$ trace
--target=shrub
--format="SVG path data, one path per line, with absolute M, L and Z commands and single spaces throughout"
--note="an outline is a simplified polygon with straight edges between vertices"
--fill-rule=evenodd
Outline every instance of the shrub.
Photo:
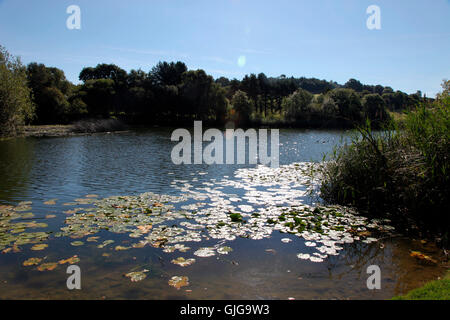
M 443 244 L 448 245 L 449 220 L 448 211 L 448 203 L 450 191 L 449 171 L 450 139 L 450 98 L 436 101 L 431 107 L 423 105 L 408 114 L 403 130 L 397 130 L 394 123 L 387 131 L 373 132 L 368 121 L 365 127 L 359 128 L 359 135 L 354 137 L 351 143 L 335 151 L 331 161 L 324 167 L 321 189 L 322 198 L 328 202 L 350 205 L 371 215 L 388 215 L 400 225 L 409 230 L 419 228 L 422 233 L 430 232 L 442 236 Z

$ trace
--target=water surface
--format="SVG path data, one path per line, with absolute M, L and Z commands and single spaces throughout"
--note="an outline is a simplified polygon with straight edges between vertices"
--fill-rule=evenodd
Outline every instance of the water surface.
M 78 206 L 64 206 L 93 193 L 99 199 L 114 196 L 134 196 L 149 192 L 160 195 L 181 196 L 190 190 L 194 192 L 218 192 L 218 199 L 226 195 L 243 199 L 249 191 L 246 187 L 254 187 L 254 192 L 265 192 L 277 194 L 277 190 L 258 185 L 239 188 L 242 179 L 235 176 L 238 171 L 256 167 L 252 165 L 174 165 L 169 156 L 175 143 L 170 140 L 171 130 L 157 128 L 117 134 L 103 134 L 57 138 L 20 138 L 0 142 L 0 205 L 16 205 L 24 201 L 31 201 L 31 220 L 45 223 L 49 226 L 38 231 L 49 231 L 48 248 L 42 251 L 30 251 L 31 244 L 20 246 L 20 252 L 0 254 L 0 299 L 186 299 L 286 299 L 290 297 L 297 299 L 385 299 L 405 292 L 439 276 L 443 270 L 439 267 L 420 264 L 410 256 L 410 250 L 419 250 L 439 260 L 439 252 L 434 246 L 397 235 L 385 237 L 370 243 L 359 241 L 344 244 L 338 255 L 328 257 L 320 263 L 299 259 L 296 254 L 312 252 L 313 248 L 305 245 L 306 239 L 274 230 L 270 236 L 259 240 L 238 237 L 231 241 L 218 240 L 204 235 L 200 243 L 187 243 L 192 249 L 184 253 L 176 252 L 171 253 L 149 246 L 122 251 L 114 251 L 116 245 L 126 246 L 135 241 L 126 234 L 118 234 L 104 230 L 94 235 L 101 238 L 96 242 L 87 242 L 86 238 L 55 237 L 69 215 L 63 212 Z M 325 154 L 344 141 L 349 134 L 341 131 L 280 130 L 280 166 L 301 162 L 321 162 Z M 82 272 L 82 290 L 69 291 L 66 287 L 66 265 L 59 265 L 55 270 L 42 272 L 22 265 L 29 257 L 38 257 L 46 261 L 56 261 L 78 255 Z M 230 247 L 234 250 L 228 254 L 203 258 L 192 255 L 200 247 L 213 247 L 219 243 Z M 374 264 L 381 267 L 382 290 L 367 290 L 367 267 Z M 282 190 L 280 194 L 297 191 L 301 202 L 314 206 L 316 200 L 304 195 L 307 186 L 299 184 Z M 188 276 L 190 285 L 177 290 L 168 285 L 168 280 L 173 276 Z M 148 270 L 146 279 L 133 283 L 123 274 L 144 268 Z M 194 264 L 183 268 L 170 262 L 180 256 L 197 259 Z M 107 239 L 115 240 L 115 244 L 99 250 L 96 245 Z M 83 246 L 75 247 L 69 244 L 75 240 L 85 241 Z M 50 199 L 56 199 L 54 205 L 43 204 Z M 293 242 L 283 243 L 282 238 L 289 238 Z M 257 211 L 258 204 L 249 204 Z M 194 205 L 198 202 L 191 199 L 189 203 Z M 244 199 L 239 204 L 247 204 Z

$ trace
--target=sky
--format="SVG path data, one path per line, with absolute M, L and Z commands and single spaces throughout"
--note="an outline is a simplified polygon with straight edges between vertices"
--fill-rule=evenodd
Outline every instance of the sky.
M 277 0 L 90 0 L 0 0 L 0 44 L 13 54 L 21 57 L 23 63 L 36 62 L 62 69 L 70 81 L 79 83 L 78 76 L 83 67 L 112 62 L 126 70 L 141 69 L 147 72 L 159 61 L 184 61 L 190 69 L 203 69 L 216 78 L 222 76 L 241 79 L 245 74 L 264 72 L 268 76 L 303 76 L 335 81 L 342 84 L 352 77 L 366 84 L 379 84 L 409 93 L 419 90 L 431 97 L 440 91 L 442 80 L 450 78 L 450 0 Z M 70 15 L 66 11 L 70 5 L 78 5 L 81 11 L 81 29 L 67 29 L 66 22 Z M 381 29 L 368 30 L 366 22 L 371 15 L 365 12 L 371 4 L 380 7 Z

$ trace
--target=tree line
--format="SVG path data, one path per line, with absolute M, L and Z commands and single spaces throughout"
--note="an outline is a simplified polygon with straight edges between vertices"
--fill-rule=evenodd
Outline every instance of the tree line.
M 13 133 L 23 124 L 66 124 L 85 119 L 99 119 L 116 118 L 132 124 L 144 124 L 174 125 L 199 120 L 218 125 L 233 121 L 240 126 L 276 124 L 303 127 L 350 127 L 363 122 L 367 118 L 377 122 L 386 121 L 389 117 L 387 110 L 398 111 L 408 109 L 427 99 L 420 92 L 409 94 L 379 85 L 366 85 L 352 78 L 343 85 L 330 81 L 304 77 L 296 78 L 283 75 L 276 77 L 267 77 L 264 73 L 247 75 L 241 80 L 222 77 L 215 79 L 203 70 L 191 70 L 182 62 L 160 62 L 149 71 L 137 70 L 127 71 L 113 64 L 99 64 L 95 67 L 85 67 L 79 74 L 80 84 L 76 85 L 67 80 L 62 70 L 33 62 L 25 66 L 16 58 L 10 55 L 5 48 L 0 47 L 0 121 L 2 134 Z

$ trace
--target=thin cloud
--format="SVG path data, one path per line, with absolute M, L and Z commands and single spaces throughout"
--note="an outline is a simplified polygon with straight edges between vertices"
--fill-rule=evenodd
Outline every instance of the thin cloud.
M 185 53 L 181 53 L 176 51 L 164 50 L 145 50 L 129 48 L 113 47 L 104 47 L 105 49 L 118 51 L 131 53 L 143 55 L 164 56 L 177 57 L 181 58 L 185 58 L 185 59 L 189 57 L 189 55 Z
M 201 59 L 208 61 L 210 61 L 222 64 L 233 65 L 234 63 L 233 61 L 219 57 L 215 56 L 207 56 L 209 57 L 204 57 Z
M 238 49 L 236 50 L 242 53 L 253 54 L 271 54 L 271 52 L 265 50 L 249 49 Z

